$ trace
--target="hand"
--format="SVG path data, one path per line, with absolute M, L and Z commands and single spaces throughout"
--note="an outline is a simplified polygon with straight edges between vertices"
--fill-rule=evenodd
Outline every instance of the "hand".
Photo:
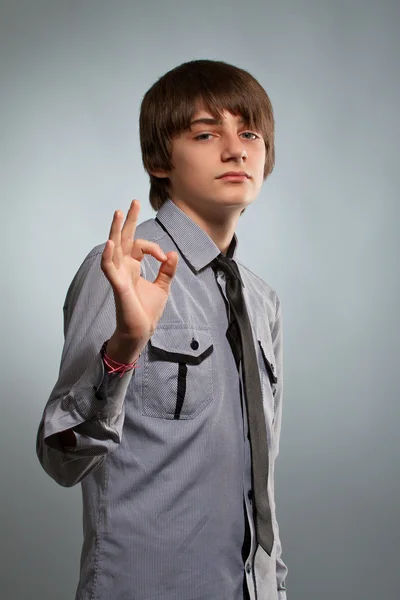
M 165 255 L 158 244 L 142 239 L 133 240 L 140 210 L 140 204 L 138 200 L 133 199 L 124 224 L 124 214 L 118 209 L 114 214 L 109 237 L 101 257 L 101 269 L 113 288 L 116 308 L 116 329 L 107 346 L 107 353 L 110 357 L 119 362 L 132 362 L 139 354 L 154 332 L 166 305 L 172 280 L 176 272 L 178 260 L 178 254 L 172 250 Z M 150 254 L 162 263 L 154 283 L 147 280 L 140 276 L 140 264 L 145 254 Z

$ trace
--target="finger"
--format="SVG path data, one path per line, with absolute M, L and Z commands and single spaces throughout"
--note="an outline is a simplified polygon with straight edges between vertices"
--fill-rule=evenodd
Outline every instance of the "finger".
M 130 287 L 130 279 L 120 275 L 119 270 L 115 263 L 115 247 L 112 240 L 107 240 L 101 259 L 101 269 L 114 290 L 114 296 L 120 294 Z M 134 302 L 134 298 L 129 301 Z
M 145 254 L 149 254 L 153 256 L 158 260 L 162 262 L 167 261 L 167 255 L 163 251 L 159 245 L 154 242 L 149 241 L 144 239 L 136 239 L 133 244 L 131 252 L 131 256 L 140 262 L 142 260 Z
M 113 256 L 115 247 L 113 241 L 109 239 L 106 243 L 102 254 L 101 261 L 101 268 L 104 273 L 108 279 L 113 278 L 112 277 L 115 272 L 116 268 L 113 260 Z
M 113 220 L 111 226 L 109 235 L 109 239 L 113 241 L 113 262 L 117 268 L 121 265 L 123 257 L 123 253 L 121 245 L 121 229 L 124 218 L 124 213 L 117 209 L 114 213 Z
M 116 244 L 116 242 L 120 243 L 121 228 L 124 218 L 124 213 L 119 210 L 115 210 L 109 233 L 109 239 L 112 239 Z
M 171 283 L 174 276 L 176 272 L 178 263 L 178 255 L 176 251 L 171 251 L 167 253 L 167 261 L 163 262 L 159 270 L 157 277 L 153 283 L 158 286 L 164 291 L 168 294 Z
M 121 244 L 124 255 L 131 252 L 131 250 L 139 216 L 140 210 L 140 204 L 139 200 L 132 200 L 127 215 L 125 222 L 122 228 L 121 235 Z

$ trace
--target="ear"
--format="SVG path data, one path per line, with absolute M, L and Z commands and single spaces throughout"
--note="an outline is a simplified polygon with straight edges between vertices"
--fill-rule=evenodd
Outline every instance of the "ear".
M 162 170 L 149 170 L 150 174 L 158 178 L 168 178 L 169 175 L 168 171 Z

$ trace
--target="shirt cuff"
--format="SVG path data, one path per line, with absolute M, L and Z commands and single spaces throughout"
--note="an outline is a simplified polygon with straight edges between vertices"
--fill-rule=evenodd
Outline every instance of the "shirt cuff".
M 99 353 L 92 363 L 72 388 L 65 399 L 67 405 L 62 408 L 68 411 L 75 409 L 78 414 L 86 421 L 93 419 L 106 419 L 115 418 L 121 413 L 128 386 L 135 369 L 125 372 L 121 377 L 120 373 L 107 373 L 105 366 Z

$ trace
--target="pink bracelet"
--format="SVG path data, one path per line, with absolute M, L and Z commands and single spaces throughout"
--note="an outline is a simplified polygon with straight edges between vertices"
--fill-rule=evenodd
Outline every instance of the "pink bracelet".
M 120 372 L 120 379 L 124 374 L 124 373 L 132 369 L 136 368 L 140 366 L 136 364 L 139 358 L 139 357 L 132 363 L 126 364 L 117 362 L 109 357 L 106 353 L 106 347 L 109 340 L 106 340 L 103 345 L 101 349 L 100 354 L 104 363 L 111 370 L 107 370 L 108 374 L 111 374 L 115 373 Z

